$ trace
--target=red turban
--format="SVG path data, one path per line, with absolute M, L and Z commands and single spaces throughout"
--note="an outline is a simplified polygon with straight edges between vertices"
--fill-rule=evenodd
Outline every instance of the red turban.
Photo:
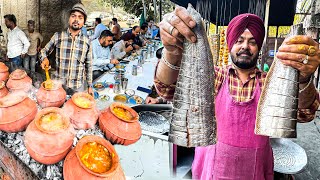
M 262 20 L 259 16 L 253 14 L 247 13 L 245 14 L 241 14 L 233 18 L 229 23 L 227 30 L 227 37 L 226 35 L 229 51 L 230 51 L 235 43 L 243 32 L 247 29 L 250 31 L 254 38 L 258 46 L 259 50 L 261 49 L 263 41 L 265 35 L 265 31 L 264 24 Z

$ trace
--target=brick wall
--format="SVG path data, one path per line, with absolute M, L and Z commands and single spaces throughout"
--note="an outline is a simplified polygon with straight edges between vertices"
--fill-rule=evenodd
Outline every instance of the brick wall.
M 1 26 L 5 36 L 6 36 L 7 30 L 6 25 L 5 27 L 3 15 L 8 14 L 14 14 L 17 19 L 17 25 L 22 29 L 27 29 L 27 21 L 31 19 L 36 22 L 36 29 L 40 31 L 44 37 L 44 41 L 43 46 L 49 41 L 51 37 L 55 32 L 63 30 L 67 27 L 68 10 L 76 3 L 82 0 L 0 0 L 1 11 Z

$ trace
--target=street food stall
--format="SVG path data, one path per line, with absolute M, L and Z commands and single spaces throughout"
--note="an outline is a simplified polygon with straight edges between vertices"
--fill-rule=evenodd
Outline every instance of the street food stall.
M 3 76 L 2 80 L 7 81 L 7 86 L 3 83 L 1 90 L 1 117 L 2 121 L 0 136 L 0 149 L 1 155 L 0 164 L 8 177 L 15 179 L 63 179 L 67 179 L 76 174 L 68 168 L 70 163 L 74 164 L 77 160 L 71 157 L 79 156 L 77 149 L 86 147 L 83 138 L 88 142 L 96 141 L 104 146 L 118 158 L 119 164 L 115 171 L 118 176 L 128 179 L 146 179 L 156 176 L 165 179 L 172 177 L 173 172 L 172 153 L 173 145 L 169 143 L 166 134 L 169 129 L 168 115 L 171 110 L 171 105 L 144 105 L 144 101 L 148 95 L 153 84 L 153 76 L 157 61 L 154 54 L 162 42 L 153 40 L 148 46 L 130 56 L 123 59 L 121 64 L 97 79 L 93 84 L 95 97 L 90 97 L 83 93 L 77 93 L 72 96 L 66 94 L 59 83 L 54 80 L 42 84 L 39 90 L 32 86 L 32 81 L 25 71 L 18 69 L 9 75 L 7 67 L 2 63 L 0 67 Z M 125 108 L 137 116 L 139 111 L 139 122 L 127 122 L 112 118 L 116 110 L 123 111 Z M 104 139 L 109 139 L 114 145 L 108 144 Z M 18 115 L 8 118 L 13 111 Z M 127 105 L 114 104 L 114 102 L 121 102 Z M 126 79 L 125 88 L 123 83 L 122 79 Z M 8 89 L 17 93 L 8 93 Z M 132 127 L 127 130 L 120 127 Z M 19 89 L 26 93 L 19 93 Z M 63 105 L 63 108 L 54 108 Z M 120 99 L 119 95 L 126 99 Z M 70 117 L 70 121 L 65 120 Z

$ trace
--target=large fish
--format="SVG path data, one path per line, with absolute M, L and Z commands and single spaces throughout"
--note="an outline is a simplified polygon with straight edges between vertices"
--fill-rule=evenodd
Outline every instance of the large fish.
M 297 113 L 298 105 L 298 84 L 299 73 L 296 69 L 282 64 L 276 57 L 267 75 L 259 102 L 257 111 L 255 131 L 256 134 L 274 137 L 283 138 L 295 138 L 296 136 Z M 291 30 L 290 35 L 302 35 L 302 25 L 299 24 L 295 26 L 292 26 Z
M 190 147 L 203 146 L 207 146 L 215 143 L 216 133 L 216 124 L 214 110 L 214 66 L 211 52 L 207 37 L 202 20 L 201 15 L 189 4 L 187 10 L 192 17 L 196 22 L 196 26 L 193 30 L 197 37 L 197 43 L 191 43 L 185 40 L 184 43 L 184 48 L 179 75 L 173 100 L 173 109 L 172 118 L 170 124 L 169 141 L 180 146 Z

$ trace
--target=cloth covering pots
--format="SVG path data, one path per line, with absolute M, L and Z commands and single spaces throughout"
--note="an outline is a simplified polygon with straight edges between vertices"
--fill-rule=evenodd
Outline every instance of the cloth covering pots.
M 121 103 L 112 103 L 108 108 L 101 112 L 101 114 L 99 118 L 99 124 L 100 128 L 105 134 L 108 140 L 109 140 L 113 143 L 119 144 L 126 145 L 132 144 L 139 140 L 142 134 L 142 130 L 139 121 L 139 117 L 136 111 L 135 111 L 131 108 Z M 132 117 L 130 120 L 117 116 L 117 114 L 114 110 L 115 108 L 119 108 L 119 107 L 124 109 L 130 113 Z
M 78 129 L 86 129 L 93 128 L 95 125 L 98 119 L 99 115 L 99 111 L 96 106 L 96 104 L 93 97 L 90 95 L 86 93 L 79 92 L 74 94 L 71 99 L 68 100 L 65 104 L 63 108 L 65 112 L 69 117 L 71 122 L 77 130 Z
M 96 180 L 100 179 L 125 180 L 125 176 L 121 167 L 120 163 L 119 158 L 113 146 L 108 141 L 101 137 L 97 136 L 89 135 L 91 136 L 86 136 L 81 139 L 80 139 L 75 148 L 73 148 L 67 156 L 64 162 L 63 171 L 63 175 L 65 180 Z M 108 148 L 107 149 L 111 155 L 112 159 L 112 163 L 111 167 L 107 172 L 101 173 L 96 173 L 87 168 L 81 161 L 80 151 L 86 143 L 90 143 L 91 142 L 95 142 L 100 144 L 106 148 Z
M 36 103 L 29 98 L 24 92 L 12 92 L 1 98 L 0 99 L 0 130 L 7 132 L 17 132 L 24 131 L 28 125 L 34 118 L 38 110 L 37 107 Z
M 6 85 L 9 89 L 11 91 L 15 91 L 22 90 L 26 92 L 30 91 L 32 87 L 32 80 L 27 74 L 24 70 L 18 69 L 17 69 L 11 73 L 9 77 L 9 79 Z
M 66 92 L 62 87 L 62 85 L 56 81 L 53 81 L 54 85 L 54 87 L 50 89 L 45 87 L 44 86 L 44 81 L 41 85 L 41 86 L 36 95 L 37 101 L 39 105 L 43 108 L 48 107 L 58 107 L 62 106 L 66 99 Z
M 73 127 L 70 123 L 69 119 L 60 108 L 53 107 L 49 107 L 39 111 L 34 120 L 30 124 L 27 129 L 25 133 L 25 138 L 24 142 L 27 150 L 32 158 L 41 163 L 46 164 L 54 164 L 58 162 L 64 158 L 71 149 L 75 135 L 75 131 Z M 48 116 L 52 116 L 50 120 L 48 120 Z

